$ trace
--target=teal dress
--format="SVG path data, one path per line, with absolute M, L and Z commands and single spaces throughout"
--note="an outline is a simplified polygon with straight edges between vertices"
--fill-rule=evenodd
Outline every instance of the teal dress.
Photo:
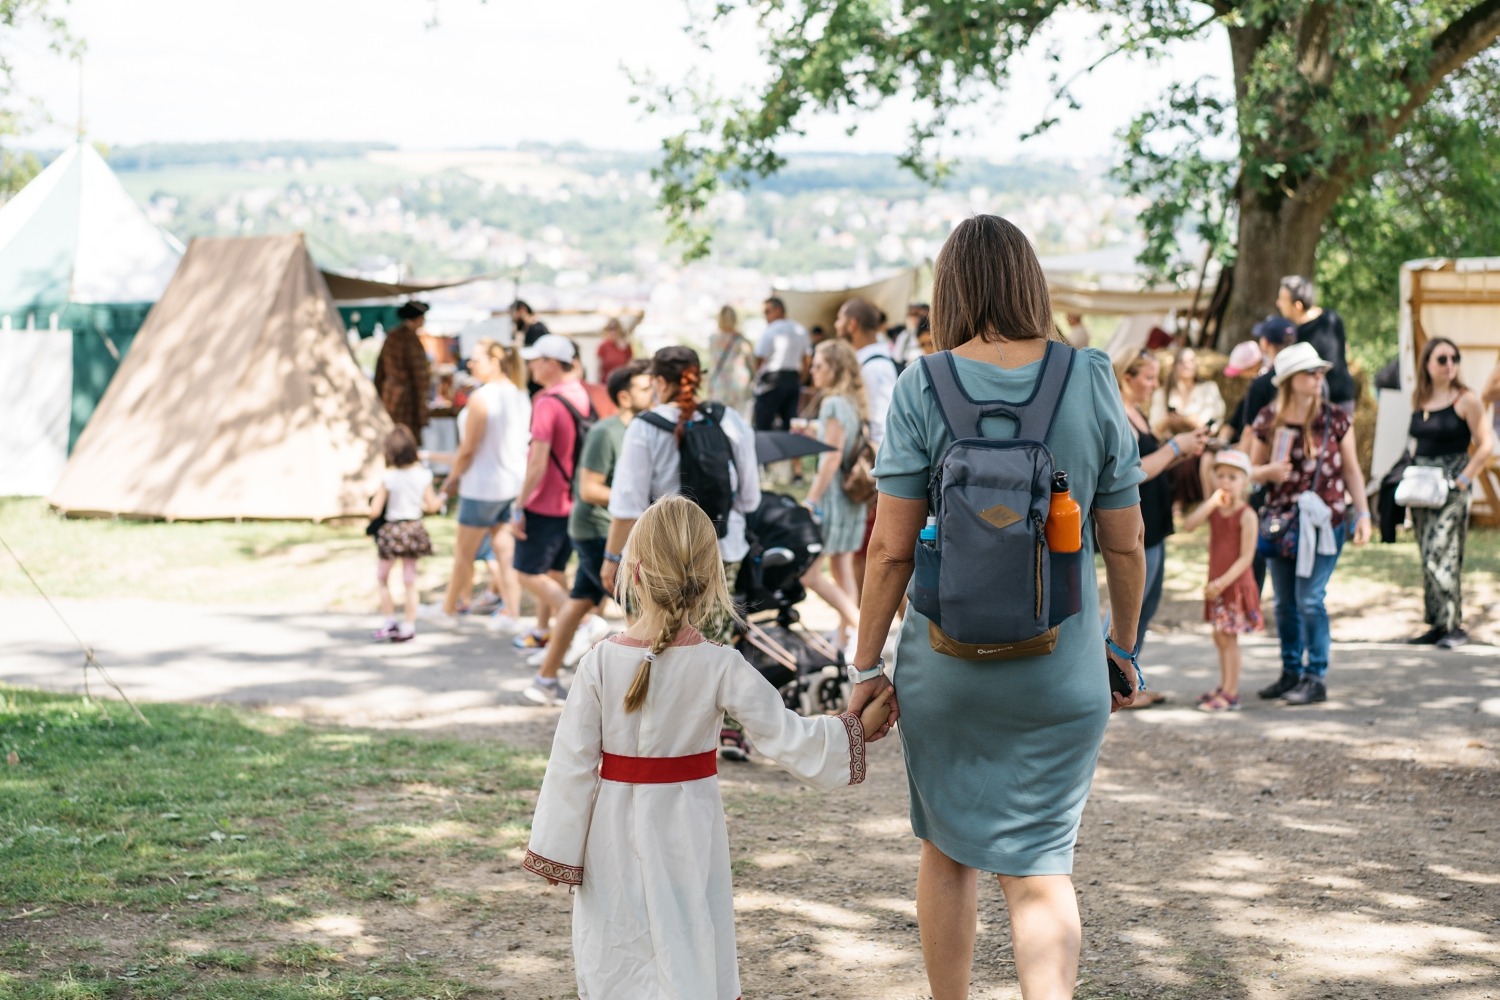
M 907 765 L 913 832 L 959 863 L 984 871 L 1017 876 L 1071 873 L 1073 847 L 1111 708 L 1095 576 L 1085 571 L 1082 611 L 1064 622 L 1051 655 L 1008 661 L 966 661 L 934 652 L 929 643 L 927 620 L 908 604 L 892 675 L 901 707 L 900 731 Z M 1093 349 L 1080 351 L 1048 442 L 1058 468 L 1068 471 L 1072 495 L 1084 511 L 1125 508 L 1138 505 L 1139 455 L 1107 355 Z M 930 478 L 950 440 L 921 364 L 907 368 L 896 386 L 875 471 L 881 493 L 908 499 L 926 499 Z M 974 400 L 1027 400 L 1042 366 L 1039 362 L 1009 370 L 955 356 L 960 383 Z M 1014 422 L 990 416 L 981 427 L 988 438 L 1013 438 Z M 1094 565 L 1091 516 L 1083 529 L 1085 568 Z
M 822 499 L 823 518 L 822 527 L 824 553 L 832 555 L 857 551 L 861 547 L 866 520 L 867 504 L 850 502 L 841 485 L 841 476 L 836 474 Z M 820 440 L 827 441 L 827 423 L 831 418 L 839 423 L 844 433 L 844 442 L 840 457 L 841 461 L 847 459 L 855 446 L 860 421 L 853 404 L 844 396 L 828 396 L 822 400 L 818 415 Z

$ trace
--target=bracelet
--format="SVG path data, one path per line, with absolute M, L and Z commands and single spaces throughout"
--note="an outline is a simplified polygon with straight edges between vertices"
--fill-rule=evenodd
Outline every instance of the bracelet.
M 1371 514 L 1367 511 L 1356 511 L 1354 517 L 1356 522 L 1362 519 L 1367 519 L 1371 517 Z
M 1181 446 L 1175 441 L 1175 438 L 1169 438 L 1167 442 L 1177 457 L 1182 457 L 1183 453 Z
M 1472 480 L 1464 473 L 1460 472 L 1454 480 L 1464 489 L 1468 489 L 1472 484 Z
M 621 563 L 623 557 L 621 553 L 616 553 L 605 550 L 603 557 L 604 561 L 617 564 Z
M 1148 690 L 1138 662 L 1137 657 L 1140 646 L 1139 639 L 1133 651 L 1127 651 L 1116 643 L 1110 635 L 1106 632 L 1105 639 L 1108 650 L 1119 658 L 1127 661 L 1133 669 L 1136 676 L 1137 688 L 1142 691 Z

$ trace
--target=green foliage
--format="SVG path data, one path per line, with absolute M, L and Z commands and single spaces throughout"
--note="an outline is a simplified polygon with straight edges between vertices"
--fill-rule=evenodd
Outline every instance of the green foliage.
M 41 115 L 39 109 L 24 100 L 16 93 L 12 81 L 12 67 L 5 44 L 18 28 L 36 28 L 52 50 L 60 54 L 77 56 L 83 51 L 83 45 L 70 34 L 66 21 L 58 10 L 67 0 L 0 0 L 0 145 L 25 131 L 28 117 Z M 0 148 L 0 200 L 20 189 L 40 171 L 41 165 L 36 155 Z
M 664 161 L 658 172 L 669 233 L 694 257 L 708 251 L 715 193 L 782 170 L 778 141 L 799 131 L 808 114 L 864 110 L 902 96 L 917 106 L 902 163 L 923 178 L 939 178 L 951 167 L 941 154 L 941 140 L 953 133 L 951 114 L 1004 88 L 1013 58 L 1034 44 L 1053 17 L 1071 8 L 1095 15 L 1110 55 L 1163 56 L 1175 42 L 1223 29 L 1231 41 L 1233 85 L 1220 91 L 1206 82 L 1177 85 L 1127 129 L 1121 174 L 1132 191 L 1149 196 L 1146 262 L 1161 269 L 1173 258 L 1178 232 L 1187 225 L 1224 248 L 1231 205 L 1274 216 L 1289 205 L 1319 226 L 1339 194 L 1365 183 L 1435 85 L 1500 35 L 1500 2 L 1485 0 L 981 0 L 908 5 L 879 0 L 721 0 L 702 29 L 755 26 L 769 72 L 765 84 L 747 95 L 723 96 L 702 80 L 649 89 L 648 110 L 692 114 L 697 125 L 664 141 Z M 1057 88 L 1057 101 L 1076 105 L 1067 80 Z M 1050 108 L 1041 112 L 1040 131 L 1057 120 Z
M 111 147 L 109 158 L 111 167 L 118 172 L 125 172 L 195 165 L 227 165 L 266 160 L 271 158 L 317 160 L 357 157 L 372 151 L 395 150 L 396 146 L 390 143 L 355 142 L 274 141 L 266 142 L 155 143 Z
M 1390 147 L 1369 186 L 1351 191 L 1333 209 L 1319 258 L 1317 276 L 1321 286 L 1337 290 L 1336 308 L 1344 315 L 1353 351 L 1371 372 L 1396 357 L 1399 271 L 1405 261 L 1427 257 L 1493 256 L 1500 251 L 1500 132 L 1500 54 L 1491 52 L 1470 63 L 1416 115 L 1408 132 Z

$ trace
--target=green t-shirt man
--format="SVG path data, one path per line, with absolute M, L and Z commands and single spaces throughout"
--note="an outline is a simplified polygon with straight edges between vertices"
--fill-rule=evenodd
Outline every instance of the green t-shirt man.
M 612 474 L 625 437 L 626 424 L 616 416 L 601 421 L 591 429 L 585 439 L 580 460 L 580 467 L 604 475 L 605 486 L 612 485 Z M 576 539 L 604 539 L 609 535 L 610 516 L 607 508 L 585 503 L 578 494 L 580 476 L 575 476 L 573 487 L 574 503 L 568 519 L 568 535 Z

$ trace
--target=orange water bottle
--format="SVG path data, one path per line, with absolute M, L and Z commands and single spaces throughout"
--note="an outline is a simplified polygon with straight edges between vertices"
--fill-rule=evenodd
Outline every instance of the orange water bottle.
M 1082 525 L 1081 508 L 1071 496 L 1066 470 L 1054 472 L 1048 516 L 1045 525 L 1045 536 L 1049 550 L 1054 553 L 1073 553 L 1081 550 L 1081 531 Z

